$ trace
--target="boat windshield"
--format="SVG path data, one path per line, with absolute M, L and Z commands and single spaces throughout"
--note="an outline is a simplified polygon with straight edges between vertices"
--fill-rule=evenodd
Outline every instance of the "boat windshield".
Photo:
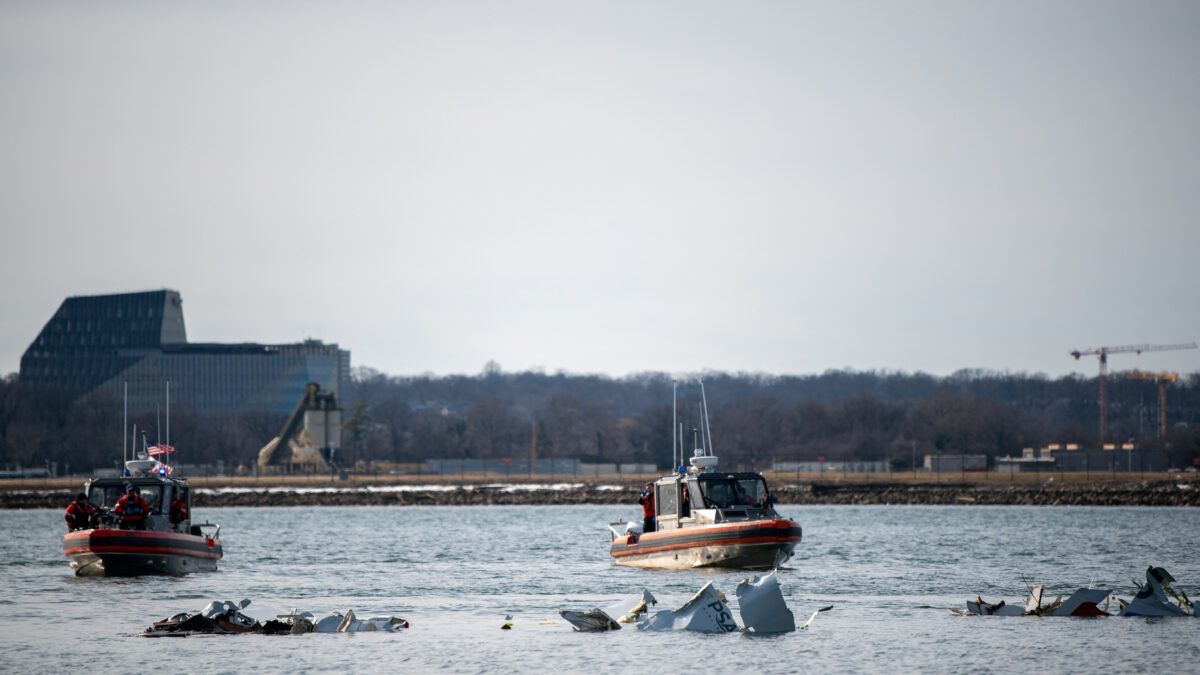
M 768 494 L 765 482 L 762 478 L 706 477 L 701 477 L 698 482 L 707 508 L 725 508 L 737 506 L 744 506 L 761 507 L 765 502 Z
M 110 485 L 102 486 L 92 485 L 88 493 L 89 502 L 95 507 L 110 509 L 115 508 L 117 501 L 124 495 L 124 488 L 120 485 Z M 153 514 L 162 514 L 162 487 L 158 485 L 141 485 L 135 486 L 141 496 L 146 502 L 149 507 L 149 512 Z
M 94 507 L 112 509 L 123 494 L 125 490 L 119 485 L 100 486 L 92 485 L 88 494 L 90 502 Z
M 149 507 L 149 513 L 154 514 L 162 514 L 162 486 L 156 485 L 144 485 L 142 486 L 137 486 L 138 491 Z

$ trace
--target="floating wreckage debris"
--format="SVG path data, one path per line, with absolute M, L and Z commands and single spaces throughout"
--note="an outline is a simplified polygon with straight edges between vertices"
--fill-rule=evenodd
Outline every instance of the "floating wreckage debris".
M 635 625 L 639 630 L 660 631 L 682 630 L 715 633 L 743 631 L 759 633 L 779 633 L 797 631 L 793 613 L 786 607 L 775 571 L 753 579 L 743 579 L 736 590 L 743 627 L 739 627 L 724 595 L 709 582 L 679 608 L 674 610 L 661 610 L 649 616 L 649 608 L 658 602 L 647 590 L 640 595 L 624 599 L 605 608 L 596 608 L 587 612 L 563 611 L 559 614 L 580 631 L 595 632 L 621 629 L 623 623 Z M 820 611 L 828 611 L 831 606 L 818 610 L 800 629 L 806 628 Z
M 581 632 L 597 632 L 620 629 L 621 624 L 634 623 L 644 618 L 649 607 L 658 602 L 649 591 L 644 591 L 639 595 L 625 598 L 604 608 L 595 608 L 587 612 L 561 611 L 560 615 Z
M 1139 591 L 1131 602 L 1123 603 L 1119 616 L 1169 617 L 1174 616 L 1200 616 L 1200 610 L 1182 590 L 1177 592 L 1169 585 L 1176 580 L 1162 567 L 1148 567 L 1146 573 L 1146 585 L 1134 584 L 1139 586 Z M 1168 595 L 1175 599 L 1176 605 L 1170 602 Z
M 784 601 L 777 577 L 773 572 L 753 580 L 743 579 L 735 589 L 735 594 L 739 601 L 740 612 L 743 622 L 751 632 L 774 633 L 791 632 L 796 630 L 795 618 Z
M 193 614 L 181 613 L 155 623 L 143 631 L 142 637 L 183 637 L 194 634 L 220 634 L 253 633 L 272 635 L 312 633 L 395 631 L 410 627 L 407 620 L 395 616 L 358 619 L 352 609 L 343 614 L 335 612 L 318 620 L 311 612 L 299 612 L 294 609 L 289 614 L 280 614 L 263 622 L 242 612 L 251 604 L 251 600 L 243 600 L 239 603 L 216 601 L 210 603 L 202 611 Z
M 1107 608 L 1110 591 L 1106 589 L 1080 588 L 1065 600 L 1060 596 L 1048 604 L 1041 605 L 1045 585 L 1039 585 L 1031 588 L 1024 606 L 1010 605 L 1002 601 L 994 604 L 985 602 L 978 595 L 975 601 L 968 601 L 966 610 L 951 609 L 954 612 L 963 615 L 1008 616 L 1108 616 Z M 1104 607 L 1100 608 L 1100 603 L 1104 603 Z
M 725 603 L 723 595 L 709 581 L 679 609 L 659 611 L 645 620 L 637 623 L 638 630 L 665 631 L 684 630 L 713 633 L 737 632 L 738 626 L 734 620 L 732 612 Z
M 1042 605 L 1045 584 L 1032 586 L 1023 606 L 1009 605 L 1002 601 L 993 604 L 984 602 L 978 594 L 974 601 L 968 601 L 966 610 L 951 607 L 950 611 L 960 615 L 1088 617 L 1114 615 L 1108 612 L 1112 591 L 1106 589 L 1080 588 L 1064 600 L 1061 595 L 1048 604 Z M 1143 585 L 1133 582 L 1140 588 L 1134 599 L 1129 602 L 1116 598 L 1121 608 L 1116 616 L 1197 616 L 1199 608 L 1181 591 L 1177 592 L 1169 586 L 1175 579 L 1162 567 L 1148 567 L 1146 573 L 1147 584 Z

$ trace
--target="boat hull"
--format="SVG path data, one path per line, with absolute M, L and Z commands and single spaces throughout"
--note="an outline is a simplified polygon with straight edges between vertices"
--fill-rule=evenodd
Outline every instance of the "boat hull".
M 92 529 L 71 532 L 63 537 L 63 551 L 70 559 L 70 563 L 77 576 L 135 576 L 149 574 L 181 575 L 193 572 L 214 571 L 223 553 L 220 541 L 206 536 L 169 532 L 105 529 Z
M 802 537 L 801 527 L 792 520 L 779 519 L 774 520 L 728 523 L 662 531 L 615 538 L 610 550 L 616 564 L 629 566 L 678 569 L 708 567 L 748 569 L 768 569 L 779 566 L 789 558 Z

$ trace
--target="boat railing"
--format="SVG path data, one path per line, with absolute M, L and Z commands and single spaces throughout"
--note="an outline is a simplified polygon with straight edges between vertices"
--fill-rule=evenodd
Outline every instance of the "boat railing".
M 206 520 L 204 523 L 198 524 L 193 524 L 191 527 L 191 534 L 198 536 L 205 536 L 212 539 L 219 539 L 220 523 L 210 523 Z M 205 530 L 212 529 L 212 533 L 208 534 Z

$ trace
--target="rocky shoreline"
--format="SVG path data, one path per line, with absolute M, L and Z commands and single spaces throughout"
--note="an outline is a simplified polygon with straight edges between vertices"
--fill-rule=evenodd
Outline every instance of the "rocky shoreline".
M 794 503 L 837 504 L 973 505 L 1104 506 L 1200 506 L 1200 485 L 1189 483 L 1178 484 L 1170 481 L 1145 481 L 1131 484 L 1037 485 L 980 486 L 967 484 L 955 485 L 935 485 L 869 484 L 865 485 L 817 484 L 807 486 L 809 495 L 805 498 L 803 488 Z M 790 502 L 781 495 L 781 502 Z
M 1200 506 L 1200 483 L 1179 483 L 1163 480 L 1125 483 L 983 485 L 973 484 L 835 483 L 805 483 L 777 485 L 773 490 L 779 504 L 938 505 L 1145 506 Z M 307 488 L 280 487 L 256 489 L 195 488 L 193 507 L 325 506 L 502 505 L 620 504 L 636 506 L 640 485 L 619 486 L 582 483 L 540 488 L 525 486 L 395 487 L 348 487 L 334 483 L 327 487 Z M 64 509 L 77 490 L 0 490 L 0 509 Z

